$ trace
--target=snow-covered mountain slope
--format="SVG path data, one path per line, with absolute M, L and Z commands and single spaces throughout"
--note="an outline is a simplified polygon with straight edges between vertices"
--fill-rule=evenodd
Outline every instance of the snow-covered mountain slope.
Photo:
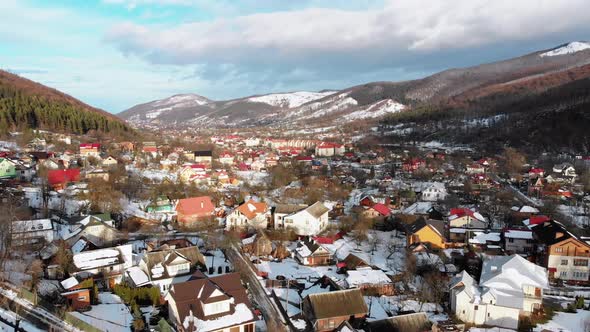
M 549 57 L 562 55 L 571 54 L 582 51 L 588 49 L 590 49 L 590 43 L 586 42 L 580 42 L 576 41 L 554 49 L 550 51 L 540 54 L 541 57 Z
M 376 121 L 389 114 L 410 110 L 413 105 L 442 105 L 463 107 L 470 102 L 501 90 L 507 93 L 514 93 L 513 87 L 520 86 L 532 79 L 536 82 L 541 78 L 550 76 L 557 79 L 543 81 L 542 87 L 557 86 L 589 75 L 586 66 L 590 66 L 590 42 L 572 42 L 549 49 L 542 50 L 510 59 L 470 67 L 449 69 L 424 78 L 399 82 L 387 81 L 367 83 L 337 91 L 277 93 L 252 96 L 223 101 L 213 101 L 197 95 L 180 95 L 135 106 L 118 115 L 136 126 L 148 125 L 152 127 L 193 127 L 206 126 L 210 128 L 248 126 L 301 126 L 320 125 L 325 127 L 364 120 Z
M 385 116 L 389 114 L 396 113 L 406 109 L 406 106 L 391 99 L 387 99 L 374 103 L 369 106 L 359 110 L 355 111 L 344 116 L 344 119 L 351 120 L 377 118 Z
M 287 93 L 279 93 L 257 96 L 247 98 L 246 100 L 253 102 L 264 103 L 273 106 L 283 108 L 295 108 L 315 100 L 320 99 L 329 95 L 336 93 L 338 91 L 311 92 L 302 91 L 297 92 Z

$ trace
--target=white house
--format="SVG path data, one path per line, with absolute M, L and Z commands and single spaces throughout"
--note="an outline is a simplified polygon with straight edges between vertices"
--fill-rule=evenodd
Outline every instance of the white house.
M 446 198 L 448 194 L 446 188 L 444 184 L 439 182 L 433 182 L 422 191 L 422 194 L 421 199 L 424 201 L 438 201 L 446 199 Z
M 244 228 L 251 227 L 259 229 L 266 229 L 270 218 L 270 211 L 266 203 L 249 200 L 241 205 L 229 214 L 226 218 L 226 229 L 228 230 L 236 228 Z
M 497 256 L 485 261 L 482 268 L 482 272 L 479 285 L 465 270 L 451 280 L 450 291 L 451 310 L 458 318 L 467 323 L 496 326 L 513 329 L 518 328 L 519 315 L 526 315 L 541 307 L 543 290 L 549 288 L 546 269 L 530 262 L 518 255 L 510 256 Z
M 245 138 L 244 142 L 247 147 L 255 147 L 260 146 L 260 142 L 261 143 L 259 138 L 251 137 L 246 139 Z
M 311 236 L 319 234 L 327 228 L 328 224 L 328 214 L 330 209 L 321 202 L 317 202 L 306 208 L 301 209 L 285 215 L 279 214 L 277 217 L 277 213 L 275 210 L 275 229 L 292 229 L 298 236 Z
M 475 228 L 482 229 L 487 227 L 487 223 L 484 217 L 479 213 L 471 210 L 467 208 L 455 208 L 450 210 L 450 215 L 448 218 L 450 228 Z
M 323 142 L 316 146 L 315 153 L 318 156 L 324 157 L 339 156 L 344 154 L 345 150 L 344 145 L 335 143 L 333 143 Z

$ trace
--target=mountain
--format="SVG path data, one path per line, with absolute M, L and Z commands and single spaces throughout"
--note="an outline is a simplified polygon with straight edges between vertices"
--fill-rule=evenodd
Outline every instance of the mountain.
M 107 133 L 120 134 L 132 131 L 130 127 L 120 119 L 109 113 L 93 107 L 57 90 L 45 86 L 0 69 L 0 136 L 10 131 L 28 129 L 42 129 L 77 134 L 84 134 L 91 130 L 97 130 Z
M 163 104 L 173 108 L 160 111 L 163 107 L 151 103 L 135 106 L 118 115 L 137 126 L 151 126 L 228 127 L 268 125 L 290 127 L 329 126 L 360 122 L 373 122 L 388 116 L 407 113 L 417 109 L 422 110 L 425 105 L 432 106 L 436 105 L 437 109 L 467 105 L 470 100 L 479 99 L 509 89 L 526 89 L 535 88 L 537 92 L 569 82 L 572 77 L 585 77 L 587 68 L 583 66 L 590 64 L 590 42 L 572 42 L 518 57 L 501 61 L 464 68 L 449 69 L 421 79 L 398 82 L 373 82 L 336 91 L 280 93 L 255 96 L 227 101 L 210 101 L 204 104 L 172 107 L 167 101 Z

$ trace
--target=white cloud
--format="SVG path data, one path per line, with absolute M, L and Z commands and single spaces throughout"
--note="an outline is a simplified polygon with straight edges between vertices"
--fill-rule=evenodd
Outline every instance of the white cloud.
M 105 38 L 126 53 L 139 55 L 155 63 L 193 64 L 214 63 L 301 63 L 319 56 L 354 57 L 361 55 L 367 61 L 389 55 L 436 51 L 442 49 L 460 49 L 498 42 L 528 40 L 586 27 L 590 17 L 586 1 L 510 0 L 464 0 L 458 1 L 405 0 L 388 2 L 383 8 L 358 11 L 319 8 L 255 14 L 204 22 L 185 23 L 174 26 L 151 26 L 126 23 L 113 26 Z

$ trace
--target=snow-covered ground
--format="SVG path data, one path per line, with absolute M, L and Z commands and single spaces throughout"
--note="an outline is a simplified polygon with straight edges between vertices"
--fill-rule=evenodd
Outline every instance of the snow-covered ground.
M 390 114 L 396 113 L 401 111 L 405 109 L 406 106 L 391 99 L 386 99 L 374 103 L 365 108 L 351 113 L 343 117 L 347 120 L 365 119 L 381 117 Z
M 575 41 L 577 42 L 572 42 L 566 45 L 552 50 L 541 54 L 540 56 L 543 57 L 547 57 L 571 54 L 588 49 L 590 49 L 590 43 Z
M 575 313 L 557 312 L 553 319 L 545 324 L 541 324 L 534 328 L 535 332 L 545 331 L 566 332 L 583 332 L 590 331 L 590 311 L 584 310 L 579 310 Z
M 316 92 L 298 91 L 300 92 L 285 93 L 281 93 L 271 94 L 253 97 L 248 98 L 247 100 L 253 102 L 265 103 L 272 106 L 286 108 L 293 108 L 298 107 L 304 104 L 327 96 L 335 93 L 337 91 Z
M 260 185 L 264 184 L 268 181 L 269 175 L 270 174 L 265 172 L 247 171 L 237 171 L 236 173 L 237 177 L 251 185 Z
M 133 321 L 133 317 L 130 312 L 129 308 L 125 305 L 119 297 L 110 293 L 99 293 L 99 300 L 101 304 L 94 305 L 90 311 L 86 312 L 72 312 L 71 314 L 95 327 L 104 331 L 115 332 L 119 331 L 124 332 L 130 331 Z
M 177 174 L 170 172 L 166 170 L 152 169 L 138 169 L 130 165 L 126 166 L 127 171 L 134 173 L 144 178 L 151 179 L 149 180 L 160 182 L 166 179 L 176 183 L 177 178 Z

